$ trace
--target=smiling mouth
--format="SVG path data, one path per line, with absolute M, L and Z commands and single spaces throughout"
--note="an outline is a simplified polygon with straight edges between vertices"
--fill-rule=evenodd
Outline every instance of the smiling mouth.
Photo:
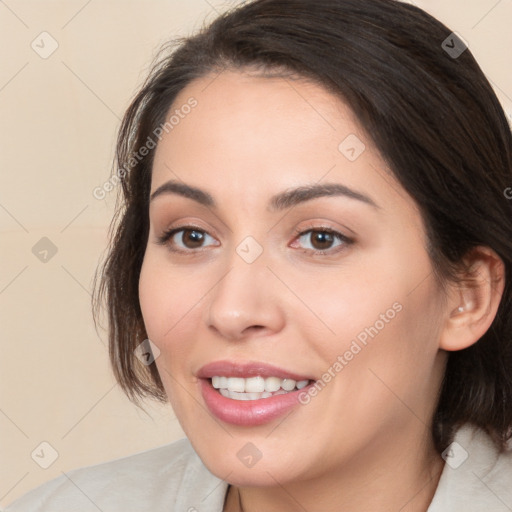
M 302 389 L 313 382 L 312 380 L 304 380 L 298 381 L 291 379 L 282 379 L 278 377 L 265 377 L 257 376 L 246 378 L 239 377 L 213 376 L 209 380 L 214 388 L 223 396 L 230 399 L 243 401 L 248 400 L 257 400 L 279 395 L 286 394 Z

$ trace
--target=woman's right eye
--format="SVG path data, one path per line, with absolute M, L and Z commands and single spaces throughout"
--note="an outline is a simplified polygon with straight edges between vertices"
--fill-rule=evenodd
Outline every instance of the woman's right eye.
M 183 227 L 173 228 L 164 232 L 158 239 L 158 243 L 161 245 L 167 246 L 171 251 L 184 253 L 197 252 L 194 250 L 202 248 L 201 244 L 205 241 L 206 237 L 208 237 L 214 240 L 211 236 L 203 230 L 194 226 L 181 226 Z M 180 240 L 182 245 L 178 244 Z

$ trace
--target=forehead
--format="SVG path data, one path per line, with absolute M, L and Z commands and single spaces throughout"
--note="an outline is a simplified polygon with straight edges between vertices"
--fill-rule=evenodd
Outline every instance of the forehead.
M 179 167 L 184 167 L 183 160 L 200 159 L 209 155 L 217 161 L 229 160 L 231 165 L 223 165 L 223 169 L 234 166 L 245 168 L 257 160 L 260 170 L 265 163 L 275 168 L 284 160 L 297 159 L 312 168 L 321 166 L 317 159 L 318 153 L 335 156 L 340 142 L 348 135 L 356 132 L 363 138 L 355 116 L 339 99 L 320 86 L 304 80 L 284 78 L 268 78 L 240 72 L 224 70 L 218 74 L 213 73 L 197 79 L 184 88 L 176 98 L 168 112 L 167 120 L 172 119 L 172 129 L 164 134 L 156 150 L 155 161 L 160 162 L 163 156 Z M 365 140 L 366 148 L 372 143 Z M 193 108 L 188 107 L 190 103 L 196 104 Z M 191 146 L 195 150 L 192 155 Z
M 297 145 L 301 142 L 312 137 L 327 139 L 334 136 L 338 128 L 333 122 L 342 118 L 353 117 L 350 112 L 339 99 L 320 86 L 304 80 L 275 77 L 268 78 L 246 73 L 226 70 L 217 75 L 208 75 L 189 84 L 176 98 L 171 110 L 186 102 L 189 97 L 194 96 L 198 103 L 194 111 L 196 120 L 208 120 L 217 131 L 207 133 L 209 139 L 216 134 L 220 139 L 224 132 L 232 132 L 238 129 L 237 138 L 252 136 L 254 143 L 264 139 L 266 146 L 270 144 L 271 135 L 279 133 L 279 139 L 290 144 L 295 141 Z M 288 131 L 292 124 L 296 130 Z
M 153 168 L 151 193 L 167 181 L 173 179 L 220 194 L 220 201 L 226 203 L 232 195 L 244 196 L 248 205 L 267 198 L 284 189 L 305 184 L 334 182 L 367 192 L 375 197 L 387 197 L 396 201 L 397 192 L 407 202 L 411 202 L 394 178 L 350 108 L 340 99 L 321 86 L 310 81 L 276 77 L 270 78 L 234 71 L 225 70 L 217 74 L 212 73 L 194 81 L 182 90 L 169 110 L 167 118 L 174 116 L 176 122 L 157 145 Z M 194 108 L 183 108 L 189 104 L 194 104 Z

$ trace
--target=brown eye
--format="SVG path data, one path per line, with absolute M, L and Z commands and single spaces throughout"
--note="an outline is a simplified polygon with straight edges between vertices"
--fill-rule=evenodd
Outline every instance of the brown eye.
M 169 250 L 176 252 L 180 252 L 184 253 L 189 252 L 194 252 L 194 250 L 202 248 L 205 241 L 208 237 L 214 240 L 210 235 L 203 230 L 192 226 L 185 226 L 183 227 L 175 228 L 165 232 L 163 235 L 158 238 L 158 243 L 161 245 L 168 246 Z
M 334 253 L 353 243 L 353 240 L 334 230 L 317 228 L 318 229 L 311 229 L 306 231 L 298 232 L 298 239 L 302 247 L 309 242 L 311 247 L 306 247 L 306 252 L 322 254 L 327 253 Z
M 182 243 L 188 248 L 192 249 L 200 247 L 202 242 L 204 241 L 204 233 L 199 231 L 195 229 L 185 229 L 180 231 L 182 232 L 181 239 Z
M 326 232 L 320 232 L 312 232 L 313 236 L 311 238 L 313 247 L 316 249 L 321 250 L 329 249 L 334 240 L 334 236 L 330 233 Z

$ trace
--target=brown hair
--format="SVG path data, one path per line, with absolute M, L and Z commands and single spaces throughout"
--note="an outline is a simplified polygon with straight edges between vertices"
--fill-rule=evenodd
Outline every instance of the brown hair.
M 413 197 L 420 209 L 427 231 L 431 259 L 438 279 L 455 279 L 464 255 L 477 244 L 492 248 L 505 263 L 505 289 L 494 323 L 479 341 L 465 350 L 450 352 L 432 427 L 436 449 L 441 453 L 453 439 L 455 428 L 468 421 L 486 430 L 502 450 L 512 433 L 512 291 L 510 283 L 512 263 L 512 200 L 507 200 L 505 191 L 512 185 L 512 135 L 506 118 L 495 93 L 469 50 L 446 26 L 415 6 L 391 0 L 256 0 L 224 13 L 192 37 L 178 39 L 163 49 L 149 76 L 127 110 L 118 135 L 116 163 L 123 172 L 122 187 L 110 229 L 111 240 L 98 284 L 95 274 L 93 304 L 95 323 L 103 300 L 108 314 L 110 358 L 117 381 L 135 403 L 146 394 L 163 401 L 167 399 L 155 363 L 145 367 L 134 356 L 134 348 L 147 338 L 138 298 L 138 282 L 149 231 L 149 198 L 153 152 L 142 158 L 132 158 L 163 123 L 175 98 L 192 80 L 227 69 L 257 68 L 263 74 L 296 75 L 313 80 L 336 94 L 349 105 L 406 191 Z

